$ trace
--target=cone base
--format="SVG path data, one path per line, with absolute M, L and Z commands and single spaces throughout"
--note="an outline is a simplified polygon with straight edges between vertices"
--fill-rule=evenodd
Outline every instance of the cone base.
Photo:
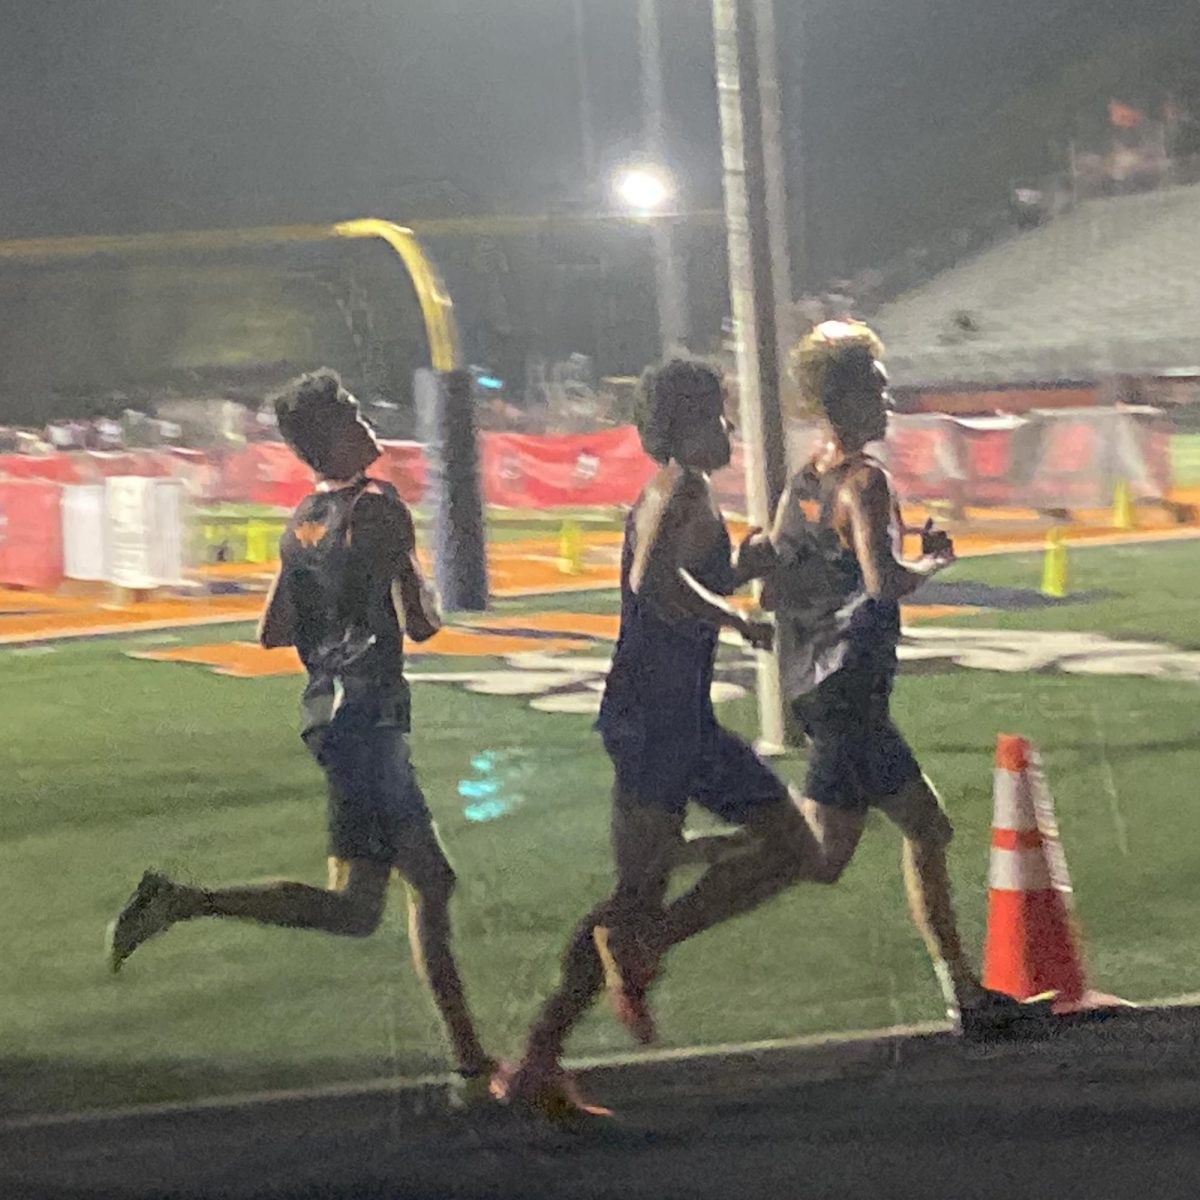
M 1107 1009 L 1130 1009 L 1138 1007 L 1134 1003 L 1112 995 L 1089 989 L 1077 999 L 1060 998 L 1052 1000 L 1052 1011 L 1057 1015 L 1066 1015 L 1096 1012 Z

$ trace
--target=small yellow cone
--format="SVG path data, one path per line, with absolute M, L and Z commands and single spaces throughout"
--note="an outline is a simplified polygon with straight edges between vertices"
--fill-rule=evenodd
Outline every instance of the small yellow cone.
M 562 525 L 560 533 L 558 566 L 561 573 L 569 575 L 580 575 L 583 569 L 582 536 L 579 525 L 572 521 L 565 521 Z
M 1128 483 L 1124 480 L 1120 480 L 1116 485 L 1114 492 L 1112 523 L 1114 527 L 1120 530 L 1131 530 L 1136 528 L 1136 518 L 1134 506 Z
M 1061 528 L 1053 528 L 1047 532 L 1041 588 L 1042 595 L 1053 598 L 1065 598 L 1068 594 L 1067 551 Z

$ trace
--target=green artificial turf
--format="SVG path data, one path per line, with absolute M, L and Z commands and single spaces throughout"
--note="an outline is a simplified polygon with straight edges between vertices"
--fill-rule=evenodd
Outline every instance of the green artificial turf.
M 0 1112 L 60 1110 L 441 1070 L 444 1047 L 430 1004 L 408 963 L 400 888 L 378 935 L 358 942 L 221 921 L 192 922 L 145 946 L 114 979 L 102 963 L 103 928 L 148 864 L 212 885 L 273 877 L 324 881 L 323 782 L 294 734 L 299 678 L 222 678 L 202 668 L 129 659 L 157 635 L 0 651 L 0 778 Z M 902 676 L 894 710 L 959 828 L 951 853 L 965 943 L 978 955 L 984 930 L 994 735 L 1023 732 L 1042 748 L 1057 806 L 1095 985 L 1135 999 L 1200 990 L 1199 861 L 1200 684 L 1135 677 L 1016 674 L 947 668 Z M 452 685 L 416 684 L 413 756 L 461 882 L 453 905 L 463 971 L 487 1045 L 510 1055 L 556 977 L 558 958 L 572 924 L 608 887 L 608 764 L 588 717 L 534 712 L 523 697 L 474 695 Z M 676 950 L 655 995 L 663 1043 L 680 1047 L 887 1025 L 937 1017 L 942 1006 L 922 945 L 905 916 L 897 835 L 874 817 L 855 861 L 837 887 L 800 886 L 770 905 Z M 1200 645 L 1195 599 L 1200 542 L 1166 547 L 1097 548 L 1072 554 L 1073 585 L 1109 594 L 1086 604 L 960 618 L 971 627 L 1093 630 L 1114 636 Z M 961 563 L 950 578 L 1037 587 L 1037 556 L 1004 556 Z M 468 821 L 459 785 L 477 778 L 482 761 L 509 807 L 503 817 Z M 575 1055 L 629 1050 L 625 1035 L 600 1005 L 570 1044 Z M 424 657 L 413 671 L 461 671 L 496 662 Z M 735 728 L 754 729 L 752 696 L 720 708 Z M 554 600 L 561 609 L 612 609 L 614 594 Z M 244 626 L 181 632 L 187 642 L 249 635 Z M 779 769 L 799 781 L 803 760 L 790 754 Z M 506 612 L 547 606 L 525 601 Z

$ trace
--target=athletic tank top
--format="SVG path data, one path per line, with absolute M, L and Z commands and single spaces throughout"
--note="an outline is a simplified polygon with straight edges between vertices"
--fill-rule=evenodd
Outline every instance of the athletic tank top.
M 328 723 L 341 707 L 352 708 L 357 719 L 410 729 L 410 692 L 403 674 L 403 633 L 393 593 L 398 554 L 407 552 L 404 541 L 412 524 L 396 490 L 382 481 L 363 479 L 346 488 L 310 493 L 294 511 L 281 541 L 281 572 L 276 588 L 278 601 L 292 607 L 294 643 L 309 676 L 302 703 L 304 731 Z
M 850 665 L 894 663 L 900 628 L 899 603 L 872 598 L 866 590 L 862 570 L 854 551 L 844 545 L 831 523 L 838 489 L 852 468 L 875 461 L 864 456 L 852 458 L 820 475 L 808 469 L 796 475 L 790 483 L 776 540 L 778 563 L 773 579 L 782 686 L 789 699 L 808 693 L 834 673 Z M 801 502 L 811 502 L 817 510 L 815 522 L 807 517 Z M 893 521 L 893 541 L 897 543 L 901 533 Z
M 621 561 L 621 610 L 619 634 L 597 724 L 602 730 L 630 722 L 653 728 L 659 736 L 670 737 L 672 728 L 691 732 L 701 723 L 712 720 L 711 691 L 719 631 L 707 623 L 687 616 L 667 620 L 630 587 L 630 575 L 637 547 L 636 513 L 632 510 L 626 519 Z M 718 595 L 732 595 L 734 586 L 729 535 L 722 522 L 720 535 L 703 561 L 689 572 L 703 587 Z

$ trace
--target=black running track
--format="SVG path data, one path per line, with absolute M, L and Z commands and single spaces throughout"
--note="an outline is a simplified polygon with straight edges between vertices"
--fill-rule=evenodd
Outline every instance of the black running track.
M 0 1127 L 0 1195 L 7 1200 L 124 1200 L 135 1197 L 251 1197 L 458 1198 L 619 1197 L 623 1200 L 880 1197 L 889 1200 L 1109 1200 L 1200 1197 L 1200 1010 L 1157 1010 L 1067 1027 L 1036 1041 L 983 1048 L 962 1046 L 945 1035 L 886 1038 L 847 1044 L 608 1068 L 586 1076 L 590 1097 L 613 1106 L 618 1116 L 572 1134 L 500 1110 L 448 1115 L 431 1089 L 287 1100 L 71 1123 Z

